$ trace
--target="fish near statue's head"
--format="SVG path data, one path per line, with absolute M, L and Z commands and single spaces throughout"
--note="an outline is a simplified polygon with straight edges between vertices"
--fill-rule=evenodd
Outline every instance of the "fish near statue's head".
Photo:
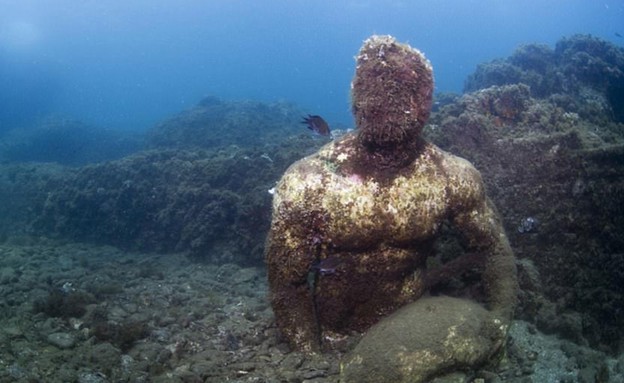
M 331 133 L 330 128 L 328 124 L 321 116 L 317 115 L 309 115 L 306 117 L 304 117 L 301 123 L 306 124 L 309 129 L 316 134 L 322 136 L 326 136 L 331 137 Z

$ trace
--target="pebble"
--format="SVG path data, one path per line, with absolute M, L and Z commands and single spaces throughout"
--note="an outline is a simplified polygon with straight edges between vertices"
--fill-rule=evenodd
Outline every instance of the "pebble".
M 13 364 L 7 367 L 7 371 L 10 377 L 17 380 L 20 379 L 24 378 L 26 375 L 26 371 L 20 366 L 16 363 Z
M 107 381 L 106 376 L 103 374 L 99 372 L 84 372 L 79 375 L 78 379 L 78 383 L 106 383 Z
M 132 371 L 132 367 L 135 365 L 135 361 L 133 357 L 127 354 L 125 354 L 121 356 L 121 362 L 122 370 L 127 373 L 129 373 Z
M 5 327 L 3 332 L 11 338 L 18 338 L 24 336 L 22 331 L 19 327 L 10 325 Z
M 1 269 L 0 270 L 0 284 L 9 284 L 17 281 L 18 279 L 17 275 L 15 271 L 12 267 L 5 267 Z
M 47 340 L 49 343 L 61 349 L 67 349 L 72 348 L 75 344 L 75 339 L 72 334 L 60 332 L 56 332 L 48 335 Z
M 304 372 L 302 376 L 304 380 L 314 379 L 315 378 L 326 377 L 326 371 L 314 369 Z
M 259 274 L 256 268 L 244 268 L 242 269 L 241 269 L 233 275 L 231 279 L 233 284 L 241 284 L 252 281 L 253 280 L 257 278 L 258 278 L 258 274 Z

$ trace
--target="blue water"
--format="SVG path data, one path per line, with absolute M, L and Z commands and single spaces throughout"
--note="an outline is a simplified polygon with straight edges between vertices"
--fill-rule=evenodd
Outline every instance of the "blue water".
M 227 99 L 286 100 L 299 104 L 310 112 L 323 115 L 331 124 L 352 125 L 349 107 L 349 85 L 354 69 L 354 57 L 363 40 L 372 34 L 390 34 L 422 50 L 434 65 L 437 91 L 461 92 L 466 76 L 481 62 L 510 55 L 519 44 L 537 42 L 552 45 L 560 38 L 576 33 L 591 34 L 621 45 L 624 41 L 624 4 L 623 0 L 457 0 L 353 1 L 329 0 L 134 0 L 0 0 L 0 131 L 31 124 L 46 116 L 74 118 L 105 128 L 144 130 L 158 121 L 195 104 L 204 96 L 213 95 Z

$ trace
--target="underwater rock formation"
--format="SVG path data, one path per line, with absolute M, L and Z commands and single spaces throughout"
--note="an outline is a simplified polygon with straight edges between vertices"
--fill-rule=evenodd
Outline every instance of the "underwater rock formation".
M 587 35 L 576 35 L 558 40 L 554 50 L 545 45 L 532 44 L 520 46 L 508 59 L 500 59 L 479 65 L 474 73 L 466 80 L 464 89 L 467 93 L 494 86 L 517 84 L 524 84 L 530 87 L 531 95 L 537 98 L 554 97 L 567 104 L 567 109 L 589 119 L 597 114 L 611 121 L 624 122 L 624 49 L 603 40 Z
M 66 173 L 64 177 L 45 187 L 49 192 L 41 202 L 33 207 L 37 217 L 32 224 L 35 232 L 55 237 L 115 245 L 125 249 L 166 252 L 171 251 L 186 251 L 203 260 L 217 262 L 233 261 L 241 263 L 260 262 L 262 258 L 264 239 L 269 226 L 271 197 L 268 192 L 285 168 L 310 146 L 309 138 L 299 142 L 293 139 L 290 149 L 275 154 L 276 148 L 268 153 L 256 150 L 231 147 L 213 151 L 195 150 L 156 150 L 139 153 L 117 161 L 88 166 Z
M 271 198 L 268 192 L 291 163 L 320 146 L 322 141 L 313 139 L 300 128 L 300 110 L 286 104 L 268 104 L 245 102 L 228 102 L 206 98 L 196 107 L 159 125 L 148 133 L 150 145 L 159 148 L 136 153 L 119 160 L 75 168 L 65 168 L 51 164 L 17 164 L 0 166 L 0 195 L 15 203 L 0 206 L 0 240 L 8 235 L 29 234 L 114 245 L 124 249 L 167 252 L 181 251 L 206 261 L 251 263 L 261 263 L 265 239 L 270 223 Z M 62 135 L 52 134 L 65 148 L 89 144 L 94 138 L 73 134 L 81 125 L 65 125 L 71 139 L 62 144 Z M 214 141 L 201 140 L 210 136 Z M 241 141 L 242 146 L 230 144 Z
M 0 164 L 0 201 L 10 201 L 10 203 L 0 203 L 0 242 L 9 237 L 27 235 L 32 233 L 32 224 L 37 218 L 40 213 L 40 209 L 46 201 L 48 191 L 53 190 L 64 181 L 71 170 L 56 164 Z
M 283 102 L 267 103 L 251 101 L 224 101 L 215 97 L 206 97 L 194 107 L 160 123 L 148 131 L 147 138 L 148 146 L 154 148 L 210 148 L 234 145 L 245 147 L 268 145 L 280 140 L 284 136 L 299 132 L 301 116 L 305 115 L 303 110 L 291 104 Z
M 487 340 L 475 342 L 474 353 L 481 355 L 466 363 L 461 360 L 432 360 L 427 373 L 421 373 L 415 360 L 405 360 L 403 380 L 393 380 L 393 374 L 374 381 L 408 381 L 419 382 L 455 368 L 477 367 L 502 350 L 516 299 L 516 279 L 514 258 L 493 206 L 487 197 L 479 173 L 467 161 L 449 154 L 424 140 L 420 134 L 429 114 L 433 81 L 431 66 L 420 52 L 387 36 L 373 36 L 365 42 L 357 57 L 357 67 L 353 84 L 353 110 L 359 129 L 321 148 L 319 152 L 296 163 L 285 173 L 275 191 L 272 225 L 267 242 L 266 254 L 272 303 L 278 325 L 288 340 L 297 348 L 309 351 L 335 347 L 353 332 L 364 332 L 376 323 L 385 328 L 405 325 L 403 320 L 382 319 L 407 304 L 414 313 L 427 309 L 432 301 L 418 300 L 428 289 L 429 283 L 440 284 L 448 277 L 440 271 L 434 281 L 426 277 L 427 264 L 434 252 L 433 245 L 442 225 L 447 221 L 462 235 L 466 249 L 476 255 L 463 264 L 443 265 L 439 268 L 447 271 L 454 267 L 458 275 L 470 269 L 478 274 L 476 281 L 462 291 L 463 297 L 484 303 L 488 309 L 470 310 L 475 326 L 462 327 L 460 315 L 448 315 L 445 324 L 465 328 L 462 337 Z M 371 331 L 370 339 L 366 334 L 361 344 L 374 344 L 355 350 L 344 366 L 344 377 L 349 381 L 359 381 L 366 373 L 355 373 L 355 369 L 380 370 L 384 344 L 378 342 Z M 405 347 L 416 353 L 435 353 L 435 344 L 443 341 L 448 334 L 411 317 L 412 326 L 423 325 Z M 458 300 L 435 300 L 441 312 L 449 312 L 478 303 L 457 304 Z M 457 343 L 449 342 L 449 355 L 462 354 Z M 319 265 L 332 264 L 328 273 L 319 273 Z M 356 360 L 366 360 L 366 366 L 359 365 Z M 482 328 L 497 329 L 483 332 Z
M 482 172 L 488 193 L 499 209 L 514 252 L 524 261 L 521 270 L 521 303 L 516 316 L 535 322 L 542 331 L 558 334 L 581 344 L 588 344 L 621 353 L 623 320 L 618 311 L 624 304 L 624 261 L 624 236 L 615 228 L 624 227 L 624 177 L 624 124 L 615 121 L 608 108 L 590 116 L 580 112 L 578 103 L 562 101 L 574 99 L 575 93 L 555 95 L 545 99 L 531 98 L 528 85 L 515 84 L 488 88 L 464 95 L 456 102 L 442 107 L 432 117 L 424 132 L 426 136 L 444 149 L 468 159 Z M 580 44 L 579 37 L 572 37 L 557 45 L 565 52 Z M 580 39 L 596 47 L 609 46 L 592 39 Z M 524 231 L 527 218 L 540 223 Z M 602 49 L 594 51 L 599 57 L 587 59 L 591 62 L 601 61 Z M 528 270 L 526 261 L 536 266 L 534 271 Z M 528 278 L 529 274 L 540 274 L 541 278 Z

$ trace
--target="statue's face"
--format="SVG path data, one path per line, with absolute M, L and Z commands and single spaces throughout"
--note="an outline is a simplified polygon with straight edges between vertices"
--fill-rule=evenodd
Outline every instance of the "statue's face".
M 393 38 L 386 36 L 374 36 L 365 42 L 357 58 L 357 69 L 352 85 L 352 107 L 361 142 L 367 147 L 387 149 L 418 137 L 429 115 L 432 100 L 433 78 L 431 66 L 424 56 L 418 51 L 406 45 L 397 43 Z

